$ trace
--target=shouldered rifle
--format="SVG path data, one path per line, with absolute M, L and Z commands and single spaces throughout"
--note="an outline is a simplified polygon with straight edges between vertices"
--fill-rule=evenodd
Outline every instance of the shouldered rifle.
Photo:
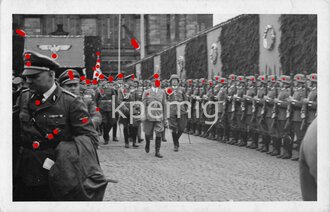
M 302 121 L 300 128 L 300 130 L 303 130 L 305 128 L 306 122 L 306 118 L 308 111 L 307 104 L 308 104 L 307 102 L 309 100 L 308 97 L 308 92 L 307 79 L 305 74 L 305 80 L 306 78 L 305 85 L 305 97 L 307 101 L 306 102 L 303 103 L 301 111 L 301 115 Z
M 274 105 L 272 109 L 272 119 L 273 119 L 272 121 L 271 128 L 274 128 L 276 123 L 277 117 L 277 108 L 278 110 L 277 105 L 278 104 L 274 102 Z M 275 91 L 275 98 L 277 98 L 278 94 L 277 84 L 277 80 L 274 87 Z
M 258 124 L 261 124 L 264 120 L 265 116 L 266 112 L 265 114 L 266 106 L 266 100 L 264 98 L 267 94 L 268 92 L 268 87 L 266 84 L 265 89 L 265 93 L 262 98 L 263 98 L 263 99 L 261 111 L 261 116 L 259 120 Z
M 241 121 L 243 121 L 245 117 L 246 109 L 246 107 L 247 101 L 245 97 L 244 99 L 244 95 L 248 94 L 247 93 L 247 89 L 246 80 L 244 83 L 244 94 L 242 95 L 241 102 L 241 108 L 242 112 L 241 117 Z

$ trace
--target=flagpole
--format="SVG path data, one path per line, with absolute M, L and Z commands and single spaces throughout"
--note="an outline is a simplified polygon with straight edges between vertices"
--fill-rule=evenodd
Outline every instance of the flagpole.
M 119 14 L 118 29 L 118 75 L 120 72 L 120 67 L 121 63 L 120 65 L 121 57 L 120 59 L 121 49 L 121 14 Z

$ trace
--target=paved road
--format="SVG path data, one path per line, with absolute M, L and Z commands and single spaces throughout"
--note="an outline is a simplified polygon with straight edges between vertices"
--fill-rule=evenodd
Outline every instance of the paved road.
M 118 142 L 110 142 L 107 146 L 101 145 L 99 149 L 99 154 L 101 165 L 106 175 L 110 178 L 120 180 L 117 184 L 109 183 L 105 196 L 104 201 L 231 201 L 298 201 L 302 200 L 300 191 L 298 162 L 279 159 L 257 151 L 221 143 L 198 137 L 191 136 L 192 145 L 188 143 L 187 135 L 183 134 L 179 152 L 173 152 L 173 145 L 169 133 L 167 133 L 168 142 L 162 142 L 161 153 L 165 158 L 161 159 L 154 157 L 154 141 L 152 141 L 150 154 L 144 152 L 144 141 L 138 149 L 125 149 L 123 139 Z

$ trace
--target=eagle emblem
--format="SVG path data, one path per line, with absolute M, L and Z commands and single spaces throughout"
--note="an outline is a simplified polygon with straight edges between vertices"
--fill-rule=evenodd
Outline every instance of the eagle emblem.
M 54 54 L 55 54 L 59 51 L 66 51 L 68 50 L 73 46 L 69 45 L 57 45 L 53 44 L 55 45 L 37 45 L 37 46 L 40 50 L 44 50 L 45 51 L 49 50 Z

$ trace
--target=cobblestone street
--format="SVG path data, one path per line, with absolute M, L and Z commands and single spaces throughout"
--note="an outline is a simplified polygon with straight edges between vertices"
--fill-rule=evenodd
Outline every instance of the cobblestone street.
M 249 149 L 221 143 L 190 135 L 192 144 L 189 144 L 187 134 L 183 134 L 180 140 L 180 151 L 175 153 L 169 131 L 167 136 L 168 142 L 162 142 L 161 154 L 165 157 L 161 159 L 154 157 L 154 139 L 151 143 L 150 154 L 146 154 L 144 148 L 145 142 L 141 143 L 139 148 L 135 149 L 131 148 L 125 149 L 122 137 L 119 142 L 111 142 L 107 145 L 100 145 L 99 154 L 101 165 L 108 178 L 119 180 L 117 184 L 109 183 L 104 200 L 109 201 L 231 201 L 298 201 L 302 200 L 300 191 L 298 162 L 280 159 Z

